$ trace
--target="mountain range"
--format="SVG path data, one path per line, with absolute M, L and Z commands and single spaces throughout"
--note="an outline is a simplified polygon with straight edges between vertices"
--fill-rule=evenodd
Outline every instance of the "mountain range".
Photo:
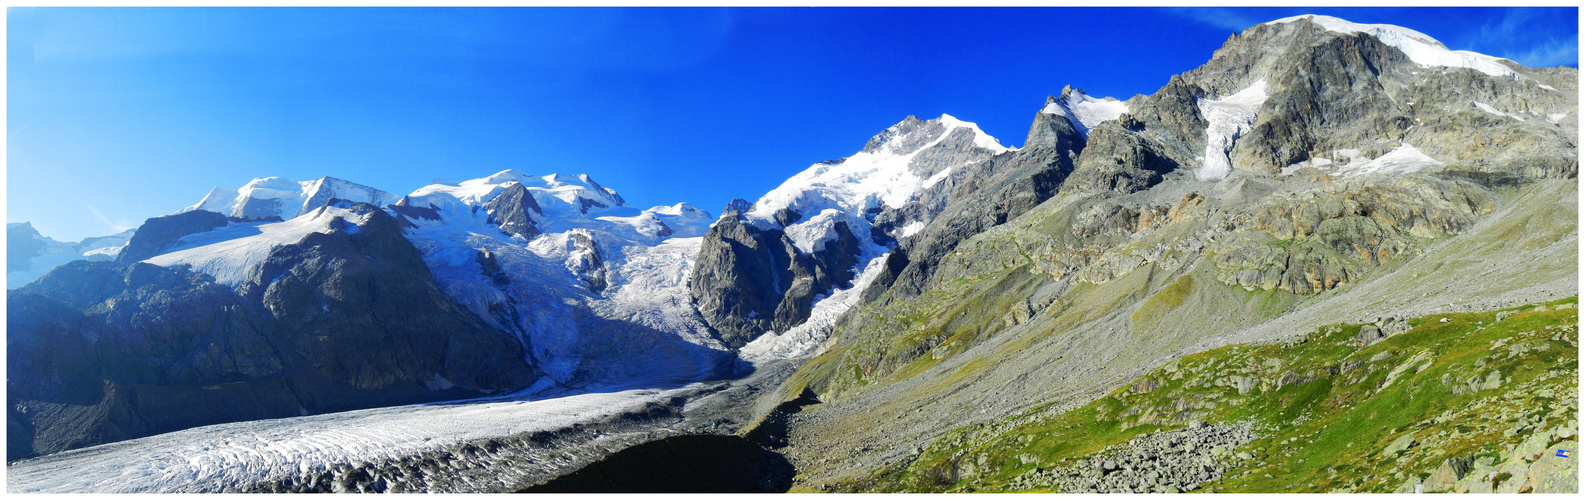
M 795 474 L 762 484 L 779 491 L 1413 491 L 1417 484 L 1458 491 L 1577 491 L 1577 466 L 1548 463 L 1542 451 L 1578 441 L 1577 356 L 1577 318 L 1548 311 L 1578 307 L 1578 70 L 1534 67 L 1447 47 L 1412 29 L 1301 15 L 1261 24 L 1230 36 L 1202 67 L 1173 76 L 1155 93 L 1119 100 L 1065 87 L 1036 108 L 1023 146 L 1012 148 L 956 117 L 907 118 L 875 135 L 850 157 L 815 163 L 756 200 L 736 199 L 715 215 L 685 203 L 640 209 L 586 175 L 529 175 L 512 169 L 459 183 L 438 180 L 403 197 L 333 177 L 301 182 L 272 177 L 212 191 L 194 206 L 117 235 L 62 244 L 23 224 L 8 224 L 7 453 L 12 491 L 229 490 L 302 491 L 497 491 L 558 484 L 597 485 L 571 470 L 627 470 L 608 443 L 656 442 L 671 433 L 734 435 L 775 454 L 754 472 Z M 342 417 L 398 422 L 391 406 L 458 400 L 411 412 L 468 422 L 469 407 L 607 398 L 614 414 L 539 430 L 466 434 L 423 445 L 396 430 L 391 450 L 345 454 L 316 443 L 294 459 L 208 463 L 173 456 L 151 479 L 127 479 L 129 450 L 235 432 L 315 427 Z M 1344 464 L 1316 450 L 1309 465 L 1285 461 L 1308 444 L 1342 438 L 1324 431 L 1416 395 L 1426 403 L 1389 417 L 1391 427 L 1350 430 L 1372 454 Z M 1440 412 L 1485 405 L 1519 416 L 1516 397 L 1532 397 L 1522 425 L 1443 429 Z M 695 449 L 675 442 L 620 455 L 634 461 Z M 1473 347 L 1517 354 L 1475 361 Z M 231 455 L 264 445 L 226 443 Z M 1436 334 L 1481 339 L 1456 346 Z M 520 455 L 553 465 L 510 465 Z M 1340 466 L 1371 471 L 1339 479 Z

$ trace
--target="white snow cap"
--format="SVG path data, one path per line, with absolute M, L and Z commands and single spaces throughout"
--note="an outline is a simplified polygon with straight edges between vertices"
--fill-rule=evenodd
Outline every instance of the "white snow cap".
M 314 180 L 300 182 L 278 177 L 256 178 L 239 189 L 233 190 L 216 187 L 199 203 L 181 211 L 203 210 L 215 212 L 234 217 L 256 219 L 277 216 L 284 220 L 289 220 L 318 208 L 334 198 L 383 206 L 397 201 L 399 197 L 374 188 L 331 177 L 324 177 Z
M 493 200 L 513 184 L 521 184 L 543 212 L 531 216 L 543 234 L 559 233 L 579 228 L 592 228 L 624 234 L 623 238 L 636 238 L 648 245 L 669 237 L 689 237 L 702 236 L 714 220 L 709 213 L 686 203 L 640 210 L 629 206 L 616 191 L 602 186 L 586 174 L 571 175 L 557 173 L 539 176 L 508 169 L 486 177 L 459 182 L 439 181 L 418 189 L 408 196 L 408 204 L 417 207 L 432 206 L 441 210 L 442 217 L 453 222 L 474 218 L 482 222 L 488 215 L 474 209 Z
M 493 199 L 511 183 L 522 184 L 546 210 L 557 210 L 557 205 L 569 206 L 576 211 L 582 212 L 582 205 L 586 203 L 597 203 L 589 207 L 602 208 L 625 206 L 625 201 L 615 191 L 601 186 L 586 174 L 571 175 L 557 173 L 541 176 L 534 176 L 512 169 L 507 169 L 483 178 L 454 183 L 439 180 L 412 193 L 409 202 L 421 207 L 429 203 L 441 208 L 457 200 L 469 206 L 486 203 Z
M 1102 122 L 1116 119 L 1130 110 L 1125 103 L 1111 97 L 1098 99 L 1090 96 L 1078 89 L 1071 89 L 1064 98 L 1050 102 L 1040 111 L 1043 113 L 1064 116 L 1087 139 L 1090 130 Z
M 1318 15 L 1299 15 L 1276 20 L 1263 24 L 1275 24 L 1291 22 L 1306 18 L 1328 30 L 1341 33 L 1365 33 L 1401 50 L 1416 63 L 1425 66 L 1440 66 L 1470 68 L 1492 76 L 1519 78 L 1518 74 L 1500 62 L 1504 59 L 1468 51 L 1452 51 L 1440 42 L 1422 33 L 1403 27 L 1384 24 L 1358 24 L 1334 17 Z
M 745 217 L 752 221 L 771 222 L 776 212 L 784 207 L 809 217 L 831 208 L 855 215 L 868 208 L 883 204 L 897 208 L 908 202 L 920 188 L 927 186 L 925 180 L 910 170 L 909 166 L 915 156 L 950 136 L 956 129 L 967 128 L 973 132 L 975 146 L 989 150 L 994 154 L 1008 151 L 995 138 L 984 132 L 975 124 L 944 114 L 933 120 L 944 125 L 941 134 L 928 143 L 906 154 L 897 154 L 907 138 L 902 134 L 890 133 L 901 129 L 902 123 L 889 128 L 882 136 L 890 134 L 886 143 L 872 151 L 862 151 L 839 161 L 818 163 L 795 175 L 759 199 Z

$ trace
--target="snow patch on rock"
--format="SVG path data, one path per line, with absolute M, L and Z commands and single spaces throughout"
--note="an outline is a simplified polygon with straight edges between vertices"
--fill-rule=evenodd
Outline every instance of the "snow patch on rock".
M 835 209 L 827 209 L 805 221 L 787 227 L 785 233 L 802 253 L 812 253 L 824 250 L 826 243 L 839 237 L 835 224 L 844 219 L 843 213 Z
M 1480 110 L 1492 115 L 1512 118 L 1523 122 L 1524 118 L 1518 115 L 1503 112 L 1488 104 L 1480 102 L 1473 102 L 1473 105 Z
M 1351 162 L 1338 168 L 1338 173 L 1349 176 L 1378 173 L 1388 173 L 1399 174 L 1413 172 L 1443 165 L 1443 163 L 1425 154 L 1410 144 L 1403 144 L 1383 156 L 1373 159 L 1353 158 Z

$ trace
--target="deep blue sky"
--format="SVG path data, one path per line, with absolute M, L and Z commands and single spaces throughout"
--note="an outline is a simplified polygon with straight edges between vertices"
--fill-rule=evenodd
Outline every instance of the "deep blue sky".
M 1173 74 L 1196 68 L 1235 30 L 1303 12 L 1333 15 L 1357 22 L 1398 24 L 1426 33 L 1451 47 L 1510 58 L 1529 66 L 1577 65 L 1578 11 L 1573 7 L 1542 9 L 1430 8 L 1293 8 L 1179 9 L 1170 8 L 618 9 L 170 9 L 8 9 L 7 43 L 7 221 L 32 221 L 45 235 L 65 240 L 108 234 L 196 203 L 213 186 L 236 188 L 256 177 L 279 176 L 301 181 L 330 175 L 404 195 L 438 178 L 461 181 L 512 168 L 534 173 L 587 173 L 640 208 L 686 201 L 716 213 L 731 197 L 754 199 L 810 164 L 855 153 L 874 134 L 910 114 L 926 118 L 946 113 L 975 123 L 1007 145 L 1021 145 L 1035 111 L 1066 84 L 1122 99 L 1156 90 Z

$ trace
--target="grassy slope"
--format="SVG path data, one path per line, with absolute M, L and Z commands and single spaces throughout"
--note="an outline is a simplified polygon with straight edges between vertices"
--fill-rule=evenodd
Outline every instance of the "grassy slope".
M 1362 349 L 1352 344 L 1360 325 L 1332 325 L 1284 345 L 1225 347 L 1189 356 L 1157 368 L 1137 382 L 1071 412 L 1052 415 L 1041 407 L 999 422 L 956 429 L 940 439 L 904 468 L 886 470 L 837 489 L 880 491 L 1006 491 L 1015 478 L 1038 467 L 1059 465 L 1149 432 L 1182 427 L 1192 418 L 1218 422 L 1254 420 L 1264 436 L 1236 450 L 1252 454 L 1253 460 L 1240 460 L 1221 482 L 1207 485 L 1200 490 L 1260 492 L 1317 491 L 1393 491 L 1415 474 L 1426 476 L 1448 458 L 1458 456 L 1493 456 L 1526 440 L 1534 432 L 1559 426 L 1577 417 L 1578 339 L 1576 297 L 1538 308 L 1532 306 L 1482 313 L 1432 315 L 1411 319 L 1412 330 Z M 1411 433 L 1422 445 L 1388 458 L 1380 453 L 1389 443 Z M 1241 395 L 1236 386 L 1237 377 L 1253 377 L 1253 388 Z M 1532 425 L 1519 427 L 1521 417 Z

